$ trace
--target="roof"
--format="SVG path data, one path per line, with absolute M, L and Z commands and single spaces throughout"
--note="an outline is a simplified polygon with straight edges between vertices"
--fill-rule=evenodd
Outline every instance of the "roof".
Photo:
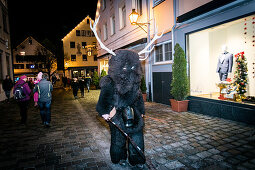
M 74 28 L 64 37 L 63 36 L 62 41 L 70 34 L 78 28 L 76 27 L 78 27 L 84 22 L 86 22 L 86 19 L 90 19 L 92 22 L 93 23 L 95 22 L 91 19 L 92 18 L 88 16 L 90 15 L 87 16 Z
M 46 49 L 53 55 L 55 55 L 53 53 L 41 44 L 38 40 L 31 36 L 29 36 L 17 46 L 15 47 L 18 48 L 20 46 L 26 41 L 30 38 L 34 39 L 40 46 Z

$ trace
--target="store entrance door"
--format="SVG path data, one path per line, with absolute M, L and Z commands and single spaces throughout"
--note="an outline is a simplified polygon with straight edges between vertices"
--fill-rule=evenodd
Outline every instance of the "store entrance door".
M 170 72 L 153 72 L 153 98 L 155 102 L 165 104 L 170 105 L 169 99 L 172 98 L 170 94 L 171 87 L 170 86 L 172 78 L 172 73 Z

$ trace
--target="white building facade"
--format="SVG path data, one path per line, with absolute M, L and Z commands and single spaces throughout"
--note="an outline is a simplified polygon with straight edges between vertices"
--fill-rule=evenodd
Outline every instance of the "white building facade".
M 13 80 L 12 55 L 11 51 L 10 34 L 9 20 L 8 11 L 7 0 L 1 0 L 0 3 L 0 46 L 0 101 L 4 100 L 5 98 L 5 94 L 2 88 L 2 82 L 5 78 L 8 74 L 11 78 Z

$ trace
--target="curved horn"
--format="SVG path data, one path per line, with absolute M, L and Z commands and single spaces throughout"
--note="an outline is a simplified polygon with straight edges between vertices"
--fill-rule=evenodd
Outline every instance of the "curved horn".
M 97 34 L 96 30 L 96 26 L 99 20 L 100 16 L 98 16 L 98 17 L 95 21 L 93 25 L 93 26 L 92 28 L 92 24 L 90 20 L 90 27 L 94 34 L 102 49 L 104 49 L 111 54 L 115 56 L 117 55 L 110 49 L 105 46 L 101 41 Z
M 163 36 L 164 31 L 160 34 L 162 35 L 157 35 L 157 32 L 156 32 L 154 37 L 149 44 L 147 44 L 145 48 L 137 54 L 140 56 L 142 54 L 146 53 L 150 53 L 154 48 L 154 45 L 149 51 L 148 49 L 155 41 Z M 148 56 L 147 57 L 142 59 L 142 58 L 139 60 L 146 60 Z

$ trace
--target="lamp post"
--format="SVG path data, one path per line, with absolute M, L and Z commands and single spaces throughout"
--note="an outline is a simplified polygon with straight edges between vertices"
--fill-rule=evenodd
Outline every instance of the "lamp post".
M 136 9 L 132 9 L 132 11 L 130 15 L 129 16 L 130 23 L 133 25 L 137 25 L 138 26 L 143 30 L 144 30 L 147 35 L 147 44 L 151 43 L 150 42 L 150 24 L 149 22 L 145 23 L 141 23 L 137 22 L 139 17 L 139 14 L 134 10 Z M 148 62 L 148 80 L 147 78 L 148 82 L 148 88 L 146 89 L 149 89 L 149 100 L 152 101 L 152 88 L 151 90 L 152 84 L 151 85 L 152 81 L 152 74 L 151 69 L 152 65 L 151 60 L 150 53 L 147 54 L 149 59 Z M 150 19 L 150 9 L 149 5 L 150 6 L 148 1 L 146 1 L 147 5 L 146 3 L 147 9 L 147 21 L 151 20 Z M 147 32 L 143 27 L 141 26 L 146 26 L 147 28 Z M 150 50 L 150 46 L 149 49 L 147 50 Z

